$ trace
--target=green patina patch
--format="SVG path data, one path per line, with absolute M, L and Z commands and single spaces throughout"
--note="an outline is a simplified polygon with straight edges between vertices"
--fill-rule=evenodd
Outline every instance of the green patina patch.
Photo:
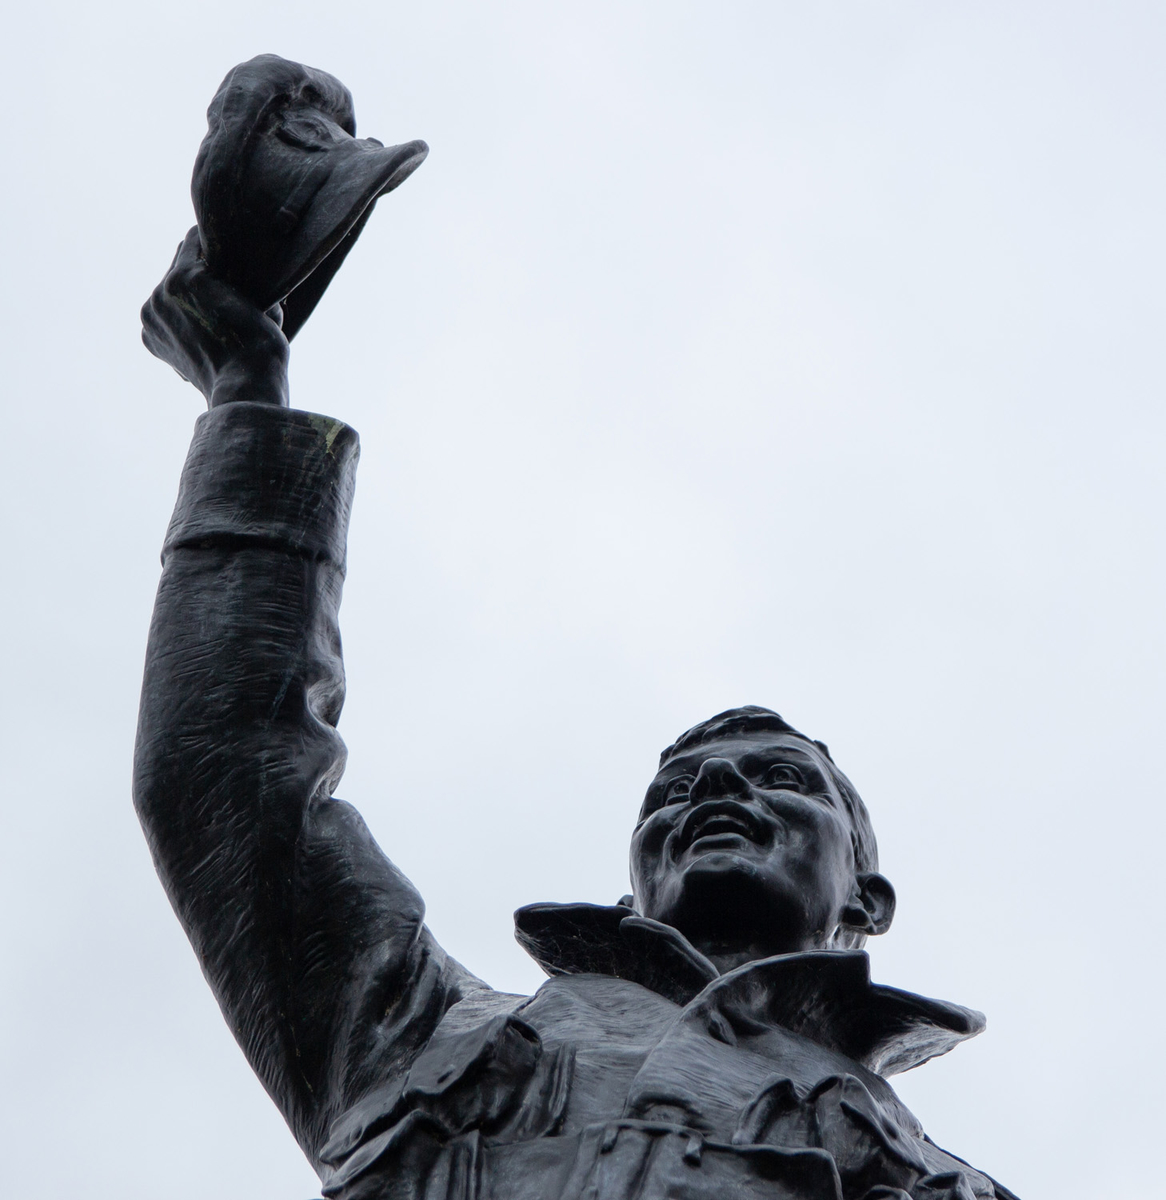
M 307 414 L 309 421 L 324 435 L 326 453 L 331 455 L 334 442 L 344 427 L 344 423 L 335 419 L 315 414 Z

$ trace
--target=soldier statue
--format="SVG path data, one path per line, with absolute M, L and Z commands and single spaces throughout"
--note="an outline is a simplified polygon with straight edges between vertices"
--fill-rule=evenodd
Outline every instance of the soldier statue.
M 358 452 L 357 433 L 339 420 L 288 407 L 288 342 L 310 313 L 380 197 L 421 164 L 428 147 L 356 138 L 351 95 L 330 75 L 267 54 L 233 69 L 214 98 L 192 185 L 197 221 L 142 313 L 146 346 L 205 394 L 168 533 L 148 646 L 136 749 L 134 798 L 159 874 L 233 1034 L 334 1200 L 1006 1200 L 1012 1193 L 932 1142 L 886 1081 L 982 1030 L 979 1013 L 870 982 L 865 937 L 887 931 L 896 905 L 862 799 L 825 748 L 764 707 L 735 708 L 694 726 L 663 751 L 631 840 L 631 893 L 615 905 L 534 903 L 515 914 L 517 939 L 550 976 L 532 997 L 497 992 L 443 952 L 425 925 L 422 899 L 376 844 L 356 809 L 335 796 L 346 758 L 337 727 L 345 685 L 337 623 Z

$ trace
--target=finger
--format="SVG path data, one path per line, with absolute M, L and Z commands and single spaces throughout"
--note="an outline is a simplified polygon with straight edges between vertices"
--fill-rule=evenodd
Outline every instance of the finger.
M 156 356 L 163 357 L 160 348 L 172 340 L 172 330 L 166 317 L 169 312 L 169 306 L 164 303 L 162 296 L 162 286 L 160 283 L 143 306 L 140 312 L 143 339 L 148 347 Z
M 158 285 L 141 309 L 141 319 L 144 329 L 149 329 L 156 340 L 178 343 L 183 341 L 183 331 L 189 323 L 188 319 L 179 304 L 167 297 L 164 283 Z
M 143 343 L 151 353 L 172 367 L 180 377 L 192 383 L 208 396 L 213 377 L 213 370 L 209 360 L 199 343 L 199 337 L 181 305 L 166 299 L 160 284 L 141 310 Z
M 190 235 L 190 231 L 178 245 L 168 271 L 173 270 L 177 264 L 189 239 Z
M 177 294 L 196 286 L 198 278 L 208 270 L 202 251 L 202 246 L 197 226 L 193 226 L 188 232 L 179 246 L 169 269 L 164 277 L 163 284 L 169 294 Z
M 142 341 L 146 348 L 156 357 L 170 367 L 184 382 L 193 383 L 206 395 L 205 389 L 195 381 L 181 371 L 169 358 L 164 352 L 160 352 L 163 348 L 158 346 L 154 340 L 150 330 L 144 327 L 141 334 Z

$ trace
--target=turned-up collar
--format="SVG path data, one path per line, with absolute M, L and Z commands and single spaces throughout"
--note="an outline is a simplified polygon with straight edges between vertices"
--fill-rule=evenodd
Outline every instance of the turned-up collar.
M 886 1076 L 912 1069 L 982 1031 L 986 1023 L 982 1013 L 870 982 L 868 954 L 860 950 L 827 950 L 781 955 L 752 962 L 723 975 L 674 928 L 638 915 L 625 906 L 541 903 L 523 907 L 515 913 L 516 938 L 549 975 L 592 973 L 613 976 L 639 984 L 685 1007 L 698 997 L 750 1013 L 751 1018 L 787 1028 Z

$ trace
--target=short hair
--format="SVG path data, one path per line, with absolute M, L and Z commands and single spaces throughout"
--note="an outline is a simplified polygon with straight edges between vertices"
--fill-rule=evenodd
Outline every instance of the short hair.
M 816 747 L 826 761 L 827 767 L 840 793 L 850 821 L 852 842 L 856 871 L 873 872 L 878 870 L 877 844 L 868 811 L 855 787 L 835 764 L 825 743 L 808 737 L 790 725 L 778 713 L 763 707 L 750 705 L 727 710 L 690 728 L 660 754 L 660 769 L 671 758 L 696 746 L 728 738 L 735 735 L 759 732 L 779 732 L 794 736 Z

